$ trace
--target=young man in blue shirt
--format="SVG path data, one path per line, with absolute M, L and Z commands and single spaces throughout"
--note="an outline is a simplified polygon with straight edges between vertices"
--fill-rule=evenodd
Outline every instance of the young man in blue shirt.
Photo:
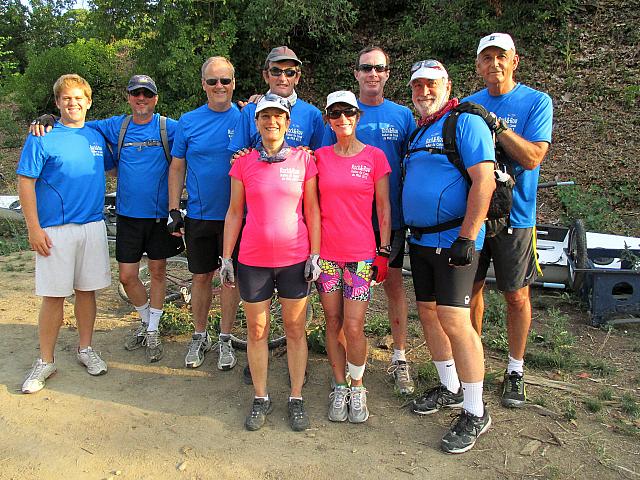
M 79 334 L 78 361 L 85 365 L 89 374 L 100 375 L 107 372 L 107 365 L 93 349 L 91 343 L 96 314 L 95 291 L 109 286 L 111 278 L 105 225 L 102 216 L 105 187 L 105 171 L 114 167 L 102 135 L 85 125 L 86 114 L 91 105 L 92 90 L 86 80 L 74 74 L 60 76 L 54 85 L 53 91 L 61 116 L 46 139 L 30 135 L 26 140 L 17 169 L 19 195 L 28 230 L 30 246 L 36 253 L 36 294 L 42 297 L 39 324 L 40 357 L 34 363 L 22 386 L 23 393 L 35 393 L 44 387 L 46 379 L 56 371 L 54 352 L 58 334 L 63 321 L 63 308 L 65 297 L 75 294 L 74 310 Z

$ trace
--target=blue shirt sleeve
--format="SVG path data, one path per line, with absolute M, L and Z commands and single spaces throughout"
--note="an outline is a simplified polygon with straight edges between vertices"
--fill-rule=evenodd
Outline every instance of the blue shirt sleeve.
M 184 130 L 186 121 L 185 120 L 183 115 L 178 122 L 171 152 L 172 157 L 180 158 L 184 159 L 186 157 L 187 145 L 187 140 L 185 136 Z
M 31 178 L 38 178 L 40 175 L 46 161 L 46 155 L 41 137 L 36 137 L 30 134 L 27 138 L 23 147 L 17 167 L 16 174 Z
M 538 142 L 542 141 L 551 143 L 552 131 L 553 109 L 551 98 L 546 94 L 542 94 L 536 102 L 532 106 L 523 131 L 523 137 L 530 142 Z
M 492 136 L 490 131 L 484 120 L 479 116 L 472 114 L 461 114 L 456 127 L 456 142 L 460 156 L 464 164 L 467 169 L 475 165 L 484 161 L 495 161 L 495 150 Z
M 251 146 L 251 123 L 253 120 L 251 113 L 254 109 L 247 105 L 243 109 L 234 129 L 234 134 L 229 143 L 228 150 L 234 153 L 237 151 Z
M 309 147 L 313 150 L 315 150 L 323 146 L 324 146 L 323 140 L 325 133 L 325 128 L 322 115 L 319 111 L 314 115 L 313 124 L 313 132 L 310 143 Z

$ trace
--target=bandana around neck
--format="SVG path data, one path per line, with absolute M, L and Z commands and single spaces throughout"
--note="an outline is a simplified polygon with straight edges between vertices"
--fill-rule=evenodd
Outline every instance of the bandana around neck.
M 295 104 L 297 100 L 297 94 L 295 90 L 294 90 L 292 94 L 288 97 L 286 97 L 286 101 L 287 99 L 292 107 L 295 105 Z M 271 90 L 268 90 L 267 94 L 273 93 L 271 91 Z
M 269 155 L 264 148 L 261 141 L 256 147 L 257 152 L 258 150 L 259 156 L 259 161 L 270 163 L 276 163 L 283 162 L 287 157 L 291 149 L 285 139 L 281 149 L 277 154 L 270 156 Z
M 448 112 L 460 104 L 458 98 L 452 98 L 440 110 L 435 113 L 423 118 L 419 119 L 417 123 L 418 127 L 428 126 L 435 122 L 444 116 Z

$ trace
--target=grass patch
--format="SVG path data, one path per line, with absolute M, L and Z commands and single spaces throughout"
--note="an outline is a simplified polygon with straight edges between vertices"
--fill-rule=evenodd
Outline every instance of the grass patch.
M 601 411 L 602 409 L 602 404 L 600 400 L 596 399 L 589 398 L 584 401 L 585 408 L 591 413 L 597 413 Z
M 378 313 L 372 313 L 367 316 L 364 328 L 365 335 L 370 336 L 383 336 L 387 335 L 391 333 L 391 328 L 386 314 Z
M 577 412 L 575 406 L 575 405 L 571 400 L 567 400 L 564 405 L 563 410 L 563 415 L 565 419 L 570 420 L 576 420 L 577 418 Z
M 27 230 L 24 222 L 5 219 L 0 220 L 0 256 L 8 255 L 12 253 L 30 249 Z
M 545 328 L 541 333 L 532 332 L 530 347 L 527 352 L 525 357 L 527 364 L 535 368 L 544 369 L 550 369 L 573 370 L 579 363 L 573 350 L 573 346 L 575 339 L 573 335 L 568 331 L 567 326 L 569 322 L 569 317 L 556 308 L 552 308 L 548 310 L 548 315 Z
M 610 364 L 603 359 L 599 358 L 588 358 L 584 363 L 585 368 L 589 370 L 597 375 L 601 377 L 607 377 L 612 375 L 616 373 L 617 371 L 616 367 Z
M 483 320 L 483 333 L 484 341 L 487 347 L 502 353 L 508 353 L 509 351 L 506 330 L 506 303 L 502 294 L 490 289 L 485 297 L 485 306 Z
M 610 401 L 613 399 L 613 395 L 614 393 L 612 389 L 608 387 L 603 388 L 598 394 L 598 399 L 602 401 Z
M 437 370 L 433 362 L 430 361 L 425 363 L 420 364 L 415 367 L 415 373 L 417 381 L 422 384 L 430 386 L 437 382 L 439 382 L 439 378 Z
M 635 397 L 632 393 L 626 393 L 622 396 L 621 403 L 621 407 L 623 412 L 627 415 L 633 418 L 640 418 L 640 406 L 637 401 Z
M 163 308 L 164 311 L 159 326 L 159 331 L 161 335 L 181 335 L 193 333 L 195 327 L 192 321 L 192 313 L 190 308 L 186 305 L 177 305 L 171 302 L 165 304 Z M 207 331 L 212 335 L 217 336 L 220 330 L 220 318 L 219 314 L 209 316 L 207 324 Z

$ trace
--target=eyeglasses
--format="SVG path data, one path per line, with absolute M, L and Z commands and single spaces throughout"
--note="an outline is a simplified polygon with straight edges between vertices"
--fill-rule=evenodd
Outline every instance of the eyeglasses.
M 233 80 L 232 78 L 207 78 L 206 80 L 205 78 L 205 83 L 210 86 L 216 86 L 219 81 L 221 85 L 226 86 L 230 85 Z
M 287 111 L 290 111 L 292 107 L 290 103 L 287 99 L 271 93 L 267 93 L 269 94 L 264 95 L 260 102 L 264 101 L 277 103 L 287 109 Z
M 286 77 L 293 78 L 299 71 L 298 69 L 294 68 L 281 69 L 277 67 L 272 67 L 268 69 L 268 71 L 272 76 L 277 77 L 281 76 L 284 73 Z
M 156 96 L 153 92 L 145 88 L 140 88 L 128 92 L 129 96 L 137 97 L 141 94 L 143 94 L 145 98 L 152 98 Z
M 443 66 L 439 61 L 435 60 L 422 60 L 424 61 L 419 61 L 413 64 L 411 68 L 411 74 L 415 73 L 419 69 L 423 67 L 427 68 L 431 68 L 441 70 L 445 70 Z
M 389 67 L 385 65 L 381 64 L 372 65 L 370 64 L 361 64 L 357 66 L 357 70 L 360 71 L 367 73 L 371 72 L 374 68 L 377 73 L 381 73 L 385 71 L 389 70 Z
M 327 117 L 333 120 L 339 119 L 343 115 L 348 118 L 356 115 L 360 110 L 354 107 L 343 109 L 333 109 L 327 111 Z

